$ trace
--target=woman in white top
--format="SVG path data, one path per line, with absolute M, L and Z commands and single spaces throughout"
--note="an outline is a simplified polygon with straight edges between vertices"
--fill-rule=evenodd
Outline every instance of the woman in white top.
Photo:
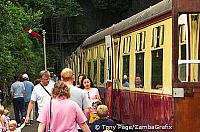
M 84 91 L 86 95 L 90 101 L 92 108 L 90 110 L 90 119 L 89 123 L 91 123 L 95 120 L 97 119 L 91 119 L 93 115 L 97 113 L 96 109 L 99 104 L 101 104 L 101 100 L 98 89 L 93 87 L 93 84 L 91 79 L 87 76 L 83 76 L 82 79 L 81 83 L 81 87 Z

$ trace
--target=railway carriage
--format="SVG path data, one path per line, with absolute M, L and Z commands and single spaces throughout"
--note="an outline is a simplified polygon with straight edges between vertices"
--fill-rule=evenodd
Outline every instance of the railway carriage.
M 104 103 L 109 107 L 110 113 L 110 117 L 125 124 L 134 125 L 136 129 L 147 131 L 157 130 L 161 131 L 189 132 L 187 131 L 197 132 L 200 130 L 200 56 L 200 0 L 165 0 L 135 15 L 89 37 L 84 42 L 72 56 L 68 61 L 67 66 L 72 68 L 76 74 L 83 73 L 91 77 L 94 83 L 99 89 Z

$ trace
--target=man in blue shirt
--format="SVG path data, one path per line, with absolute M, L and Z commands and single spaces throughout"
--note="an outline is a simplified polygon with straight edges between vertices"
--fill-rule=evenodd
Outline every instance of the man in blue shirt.
M 23 74 L 22 76 L 24 81 L 23 81 L 25 89 L 25 104 L 26 110 L 27 112 L 28 105 L 30 101 L 31 96 L 34 86 L 34 84 L 33 83 L 29 81 L 29 78 L 27 74 Z M 33 110 L 32 110 L 30 118 L 30 123 L 34 122 L 33 121 Z
M 11 85 L 11 93 L 13 100 L 13 104 L 15 116 L 16 122 L 17 120 L 17 125 L 20 126 L 21 124 L 22 122 L 23 124 L 23 118 L 24 120 L 26 115 L 25 106 L 24 98 L 25 92 L 25 88 L 23 83 L 19 81 L 20 77 L 21 76 L 16 76 L 18 75 L 14 76 L 14 78 L 15 82 Z M 22 120 L 20 120 L 20 116 L 19 113 L 21 113 Z

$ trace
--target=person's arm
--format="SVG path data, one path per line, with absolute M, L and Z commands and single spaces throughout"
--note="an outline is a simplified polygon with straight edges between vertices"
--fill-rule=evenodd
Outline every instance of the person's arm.
M 81 127 L 81 128 L 83 132 L 91 132 L 86 122 L 83 123 L 78 125 Z
M 5 132 L 6 130 L 6 125 L 4 121 L 2 116 L 0 116 L 0 122 L 2 126 L 2 128 Z
M 101 100 L 99 92 L 97 88 L 95 88 L 95 90 L 96 96 L 95 94 L 96 98 L 96 99 Z
M 90 116 L 90 109 L 89 108 L 85 108 L 84 110 L 83 108 L 83 112 L 88 120 L 89 120 Z
M 83 101 L 82 99 L 83 103 L 82 101 L 83 106 L 82 110 L 83 108 L 83 112 L 88 120 L 89 120 L 90 116 L 90 111 L 91 105 L 90 101 L 84 92 L 83 93 Z
M 11 91 L 10 89 L 11 96 L 11 100 L 13 98 L 14 94 L 13 90 L 14 92 L 12 84 L 11 86 Z
M 24 98 L 25 96 L 25 86 L 23 82 L 22 81 L 23 93 Z
M 38 128 L 38 132 L 44 132 L 45 128 L 45 124 L 40 122 Z
M 30 119 L 30 114 L 34 106 L 35 102 L 36 101 L 30 100 L 28 107 L 26 116 L 25 123 L 29 123 Z

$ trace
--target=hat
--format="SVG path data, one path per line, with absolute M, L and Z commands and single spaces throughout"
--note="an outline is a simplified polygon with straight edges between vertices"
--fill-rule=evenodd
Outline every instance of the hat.
M 28 75 L 26 74 L 24 74 L 22 75 L 23 79 L 29 79 Z

